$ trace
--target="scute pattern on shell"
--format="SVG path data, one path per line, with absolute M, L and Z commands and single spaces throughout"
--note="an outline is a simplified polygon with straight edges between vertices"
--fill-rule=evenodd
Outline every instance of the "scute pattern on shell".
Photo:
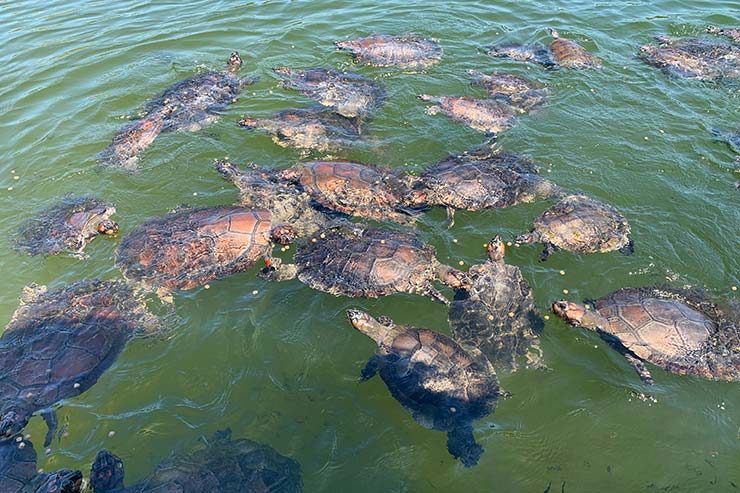
M 144 285 L 169 289 L 191 289 L 217 279 L 248 269 L 260 258 L 269 254 L 271 246 L 270 233 L 272 226 L 270 213 L 266 210 L 250 209 L 237 206 L 219 206 L 182 210 L 160 217 L 153 218 L 140 225 L 123 238 L 117 254 L 117 262 L 127 278 L 144 283 Z
M 706 378 L 724 380 L 740 380 L 740 306 L 720 307 L 696 292 L 663 287 L 653 288 L 628 288 L 619 290 L 596 301 L 595 309 L 609 321 L 609 326 L 602 329 L 615 338 L 626 348 L 641 358 L 677 374 L 693 374 Z
M 399 36 L 377 35 L 345 41 L 341 41 L 334 43 L 339 49 L 351 52 L 356 60 L 370 65 L 382 67 L 395 66 L 407 69 L 424 69 L 440 61 L 442 57 L 442 49 L 436 41 L 411 34 Z
M 37 456 L 33 446 L 29 446 L 31 442 L 23 441 L 18 443 L 14 440 L 7 440 L 0 442 L 0 491 L 4 493 L 20 493 L 23 489 L 37 474 Z M 23 448 L 19 447 L 20 443 L 24 443 Z
M 431 114 L 440 111 L 452 119 L 462 123 L 475 130 L 494 134 L 502 132 L 513 125 L 515 121 L 515 109 L 510 105 L 501 101 L 490 99 L 475 99 L 463 96 L 438 98 L 438 105 L 430 108 L 427 112 Z
M 295 70 L 287 68 L 279 68 L 274 70 L 277 75 L 283 78 L 285 87 L 295 89 L 324 106 L 332 109 L 341 115 L 349 118 L 365 116 L 377 108 L 382 104 L 385 94 L 379 83 L 355 73 L 319 68 L 300 70 Z
M 551 43 L 549 47 L 553 58 L 558 65 L 562 67 L 577 69 L 598 68 L 602 68 L 602 62 L 599 58 L 585 50 L 581 45 L 574 41 L 557 37 Z
M 584 195 L 571 195 L 566 197 L 546 211 L 541 216 L 535 220 L 535 230 L 541 234 L 541 240 L 566 250 L 579 253 L 588 253 L 605 252 L 617 250 L 629 244 L 630 226 L 624 217 L 613 207 Z
M 466 154 L 450 156 L 427 169 L 420 177 L 420 183 L 417 187 L 421 193 L 427 195 L 430 203 L 444 205 L 471 211 L 507 207 L 512 205 L 534 201 L 547 182 L 538 175 L 538 170 L 532 161 L 523 156 L 506 152 L 490 152 L 483 154 Z
M 312 198 L 325 208 L 351 215 L 369 218 L 381 221 L 387 219 L 402 223 L 409 222 L 409 216 L 399 213 L 397 209 L 406 193 L 404 186 L 392 170 L 378 167 L 345 161 L 316 161 L 303 164 L 299 178 L 302 188 L 310 194 Z
M 730 45 L 725 43 L 693 38 L 673 38 L 665 36 L 657 37 L 658 45 L 643 45 L 640 49 L 639 57 L 645 62 L 658 68 L 671 75 L 687 78 L 694 78 L 700 80 L 715 80 L 725 78 L 735 79 L 740 77 L 740 47 Z
M 543 330 L 544 323 L 535 305 L 531 289 L 518 267 L 499 262 L 488 262 L 469 268 L 470 286 L 467 290 L 459 290 L 455 300 L 451 303 L 448 317 L 454 338 L 464 347 L 477 347 L 497 369 L 516 370 L 522 363 L 522 359 L 539 365 L 539 334 Z
M 298 267 L 298 279 L 311 287 L 335 295 L 373 298 L 400 292 L 419 293 L 429 286 L 434 278 L 435 248 L 425 244 L 415 235 L 374 228 L 370 228 L 361 232 L 353 231 L 348 228 L 337 228 L 324 232 L 325 238 L 315 238 L 316 242 L 311 241 L 297 250 L 295 260 Z
M 23 223 L 19 229 L 15 247 L 18 251 L 32 255 L 44 254 L 53 255 L 65 252 L 80 252 L 90 239 L 84 237 L 84 214 L 103 214 L 110 206 L 97 198 L 68 196 L 47 208 L 34 214 L 34 217 Z

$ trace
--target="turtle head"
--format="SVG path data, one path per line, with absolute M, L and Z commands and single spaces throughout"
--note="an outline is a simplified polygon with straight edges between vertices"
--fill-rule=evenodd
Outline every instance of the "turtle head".
M 641 55 L 645 56 L 648 55 L 652 55 L 656 54 L 659 48 L 657 46 L 649 44 L 645 44 L 647 45 L 642 45 L 639 50 Z
M 38 485 L 34 484 L 35 490 L 33 491 L 42 492 L 69 493 L 78 493 L 82 491 L 83 483 L 83 476 L 81 472 L 76 470 L 71 470 L 63 469 L 41 476 L 41 480 Z
M 291 69 L 283 66 L 284 67 L 276 67 L 272 69 L 274 73 L 280 76 L 290 76 L 291 74 Z
M 295 228 L 287 224 L 281 224 L 272 229 L 271 234 L 271 240 L 280 245 L 287 245 L 293 242 L 298 236 L 298 234 Z
M 490 260 L 494 262 L 499 262 L 503 260 L 505 253 L 505 244 L 501 238 L 501 237 L 497 235 L 487 243 L 486 248 L 487 253 Z
M 259 120 L 256 118 L 246 116 L 239 120 L 238 125 L 244 128 L 249 129 L 254 129 L 259 127 Z
M 8 439 L 23 431 L 28 422 L 30 414 L 20 409 L 9 409 L 4 411 L 0 417 L 0 439 Z
M 371 316 L 367 313 L 356 309 L 349 309 L 347 312 L 348 319 L 353 327 L 360 332 L 375 340 L 378 345 L 382 344 L 392 326 L 392 325 L 388 319 L 387 324 L 382 323 Z
M 601 328 L 608 328 L 608 322 L 597 312 L 588 308 L 588 306 L 565 300 L 560 300 L 552 304 L 552 309 L 555 314 L 573 326 L 582 327 L 591 330 L 595 330 Z
M 122 460 L 107 450 L 103 449 L 97 455 L 92 467 L 90 474 L 91 489 L 97 493 L 103 493 L 123 488 L 124 474 L 124 468 Z
M 238 52 L 234 51 L 231 54 L 227 62 L 227 67 L 230 72 L 238 72 L 242 66 L 243 62 Z
M 560 38 L 558 31 L 552 28 L 549 28 L 548 30 L 551 36 L 556 39 Z
M 723 31 L 723 29 L 716 26 L 710 26 L 706 28 L 706 32 L 712 34 L 721 34 Z
M 119 230 L 119 225 L 111 219 L 107 218 L 100 221 L 97 225 L 95 229 L 99 234 L 108 235 L 115 235 Z

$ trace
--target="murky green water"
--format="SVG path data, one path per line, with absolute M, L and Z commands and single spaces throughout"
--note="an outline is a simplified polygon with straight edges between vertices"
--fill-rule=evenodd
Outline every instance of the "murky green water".
M 8 321 L 23 286 L 31 281 L 55 286 L 92 276 L 121 277 L 112 264 L 116 239 L 98 239 L 88 247 L 89 259 L 19 257 L 10 247 L 12 233 L 31 212 L 67 192 L 96 193 L 116 203 L 123 232 L 180 204 L 203 205 L 235 202 L 238 194 L 210 166 L 216 156 L 282 167 L 295 163 L 301 155 L 274 145 L 266 135 L 238 129 L 234 122 L 243 114 L 266 115 L 279 109 L 310 106 L 309 100 L 280 88 L 268 69 L 277 65 L 351 68 L 350 58 L 333 50 L 332 40 L 374 33 L 416 32 L 439 38 L 445 53 L 443 62 L 424 73 L 404 74 L 393 70 L 355 67 L 360 73 L 383 80 L 390 98 L 370 124 L 367 144 L 335 156 L 418 170 L 448 154 L 479 144 L 483 136 L 439 116 L 426 116 L 416 93 L 483 95 L 469 85 L 464 70 L 508 70 L 539 80 L 553 89 L 550 104 L 501 137 L 504 149 L 531 154 L 553 181 L 615 204 L 631 221 L 637 252 L 632 258 L 614 254 L 583 256 L 560 253 L 538 264 L 536 247 L 511 249 L 508 262 L 521 266 L 543 310 L 567 288 L 574 299 L 597 297 L 619 288 L 666 281 L 703 287 L 720 296 L 734 296 L 730 286 L 740 285 L 740 202 L 731 150 L 708 135 L 710 126 L 739 126 L 739 88 L 671 79 L 635 59 L 636 48 L 656 34 L 699 35 L 707 24 L 737 24 L 740 5 L 734 1 L 686 2 L 433 2 L 353 1 L 190 2 L 188 6 L 139 2 L 0 2 L 0 203 L 1 321 Z M 624 361 L 595 337 L 550 319 L 542 342 L 550 372 L 521 372 L 500 378 L 513 397 L 500 403 L 495 414 L 476 423 L 476 436 L 487 450 L 477 468 L 465 469 L 445 452 L 445 435 L 417 426 L 377 379 L 361 384 L 356 379 L 374 344 L 347 326 L 343 310 L 354 307 L 447 332 L 445 308 L 421 297 L 399 295 L 375 301 L 342 299 L 310 290 L 296 281 L 273 286 L 256 279 L 253 270 L 176 297 L 178 315 L 171 340 L 136 340 L 89 392 L 63 404 L 58 413 L 69 431 L 39 463 L 43 468 L 74 467 L 87 472 L 97 450 L 105 446 L 125 458 L 129 483 L 144 476 L 173 450 L 191 446 L 200 436 L 230 425 L 235 435 L 266 442 L 302 463 L 306 491 L 544 491 L 551 482 L 553 491 L 737 491 L 740 487 L 740 386 L 673 376 L 655 369 L 657 385 L 647 390 Z M 165 134 L 144 154 L 137 175 L 97 167 L 94 158 L 123 123 L 163 89 L 201 69 L 221 67 L 230 50 L 239 50 L 246 62 L 242 73 L 262 75 L 220 122 L 199 133 Z M 442 261 L 474 263 L 483 258 L 482 244 L 496 233 L 509 237 L 523 230 L 547 203 L 488 213 L 459 213 L 456 227 L 447 231 L 443 210 L 434 210 L 421 223 L 424 237 L 437 247 Z M 606 61 L 602 72 L 553 71 L 487 58 L 480 48 L 495 41 L 547 41 L 547 26 L 577 40 Z M 28 428 L 38 445 L 46 428 L 39 417 Z M 659 401 L 650 405 L 631 394 L 650 391 Z

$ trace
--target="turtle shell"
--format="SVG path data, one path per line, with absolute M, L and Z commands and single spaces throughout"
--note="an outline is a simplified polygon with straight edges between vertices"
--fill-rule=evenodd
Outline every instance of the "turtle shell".
M 703 311 L 700 305 L 692 303 L 679 292 L 665 289 L 635 289 L 630 288 L 617 291 L 596 301 L 594 307 L 608 322 L 602 330 L 619 341 L 624 347 L 639 357 L 675 373 L 684 374 L 691 373 L 711 378 L 734 373 L 734 379 L 740 379 L 740 346 L 733 349 L 738 355 L 733 372 L 730 368 L 721 369 L 721 365 L 708 365 L 706 356 L 718 331 L 718 319 Z
M 686 78 L 695 78 L 701 80 L 713 80 L 723 78 L 740 78 L 740 48 L 723 43 L 713 42 L 701 39 L 689 38 L 658 37 L 659 45 L 645 45 L 640 48 L 640 58 L 647 63 L 661 69 L 666 73 Z
M 453 119 L 464 124 L 469 127 L 476 130 L 489 133 L 500 133 L 514 124 L 515 111 L 512 106 L 502 101 L 490 99 L 475 99 L 468 97 L 443 97 L 439 98 L 439 111 Z
M 379 84 L 358 74 L 330 69 L 317 68 L 302 70 L 295 70 L 283 67 L 274 69 L 275 73 L 284 79 L 284 85 L 289 88 L 295 89 L 324 106 L 332 109 L 341 115 L 350 118 L 364 116 L 380 106 L 384 97 L 384 92 Z
M 390 219 L 399 222 L 408 222 L 408 216 L 399 213 L 397 209 L 406 193 L 401 181 L 390 170 L 347 161 L 314 161 L 303 164 L 299 169 L 299 181 L 304 190 L 323 207 L 347 214 L 379 220 Z
M 442 49 L 436 41 L 411 34 L 399 36 L 377 35 L 352 40 L 335 42 L 335 44 L 339 49 L 351 52 L 356 60 L 370 65 L 383 67 L 390 66 L 395 66 L 408 69 L 423 69 L 439 62 L 442 57 Z
M 166 111 L 150 112 L 146 117 L 125 126 L 113 137 L 111 145 L 99 153 L 98 157 L 102 164 L 132 170 L 137 168 L 138 155 L 151 145 L 165 127 Z
M 572 252 L 585 253 L 607 252 L 617 250 L 626 246 L 630 243 L 630 227 L 626 219 L 613 207 L 584 195 L 569 195 L 546 211 L 535 220 L 535 229 L 540 235 L 541 241 Z
M 115 212 L 115 208 L 94 197 L 78 197 L 70 196 L 35 214 L 33 218 L 23 223 L 19 230 L 15 247 L 18 251 L 32 255 L 44 254 L 49 255 L 55 255 L 63 252 L 80 253 L 98 234 L 94 227 L 89 226 L 94 219 L 100 222 L 106 220 Z
M 556 63 L 561 67 L 577 69 L 598 68 L 602 68 L 602 60 L 586 51 L 581 45 L 574 41 L 561 38 L 555 38 L 550 44 L 549 48 Z
M 90 388 L 114 362 L 130 338 L 139 330 L 154 330 L 157 321 L 147 311 L 143 302 L 135 296 L 130 286 L 121 281 L 91 281 L 82 281 L 48 292 L 40 288 L 32 288 L 29 296 L 15 312 L 0 340 L 0 414 L 14 412 L 20 416 L 19 425 L 24 425 L 31 413 L 47 408 L 64 399 L 78 395 Z
M 466 347 L 477 347 L 495 367 L 510 370 L 516 370 L 525 358 L 530 362 L 538 363 L 539 355 L 539 335 L 543 328 L 544 323 L 535 305 L 531 289 L 518 267 L 499 262 L 488 261 L 471 267 L 468 272 L 471 286 L 464 290 L 459 290 L 450 306 L 448 317 L 454 339 Z
M 507 58 L 519 61 L 535 62 L 549 68 L 553 67 L 555 64 L 552 58 L 552 54 L 546 46 L 540 43 L 529 44 L 507 43 L 500 43 L 489 48 L 488 55 L 493 57 L 502 58 Z
M 7 493 L 78 493 L 82 491 L 83 480 L 81 471 L 61 470 L 50 473 L 42 473 L 37 470 L 37 455 L 31 442 L 19 435 L 13 440 L 0 441 L 0 492 Z
M 545 182 L 538 174 L 538 170 L 532 161 L 523 156 L 505 152 L 498 152 L 483 156 L 468 154 L 450 156 L 427 169 L 420 177 L 421 188 L 432 203 L 473 211 L 496 208 L 503 208 L 520 203 L 532 202 L 536 199 L 538 186 Z
M 277 145 L 302 149 L 311 149 L 319 151 L 326 151 L 350 145 L 360 138 L 361 127 L 359 122 L 328 111 L 302 110 L 286 110 L 266 119 L 243 118 L 238 125 L 249 129 L 258 128 L 263 129 L 272 135 L 272 139 Z
M 123 490 L 140 493 L 170 492 L 195 493 L 218 493 L 271 492 L 298 493 L 303 492 L 300 466 L 296 461 L 280 454 L 270 446 L 246 439 L 231 440 L 228 431 L 218 433 L 206 441 L 206 446 L 190 453 L 171 457 L 160 463 L 151 475 L 135 485 Z M 91 472 L 91 483 L 96 493 L 119 492 L 119 488 L 107 488 L 110 476 L 116 472 L 110 472 L 111 467 L 123 468 L 121 461 L 108 451 L 102 450 L 97 456 Z M 122 471 L 117 471 L 118 476 L 122 477 Z
M 140 225 L 123 238 L 117 254 L 117 263 L 127 278 L 158 288 L 187 290 L 247 269 L 271 252 L 271 216 L 269 211 L 235 206 L 219 206 L 182 210 L 160 217 L 153 218 Z
M 413 293 L 425 293 L 435 277 L 435 250 L 414 235 L 375 228 L 370 228 L 360 232 L 343 227 L 328 230 L 297 249 L 295 258 L 299 280 L 313 288 L 336 295 L 373 298 L 400 292 Z

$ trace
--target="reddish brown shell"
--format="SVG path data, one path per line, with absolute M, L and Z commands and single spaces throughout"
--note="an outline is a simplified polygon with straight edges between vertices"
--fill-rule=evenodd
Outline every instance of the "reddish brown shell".
M 316 161 L 306 163 L 299 168 L 301 186 L 323 207 L 347 214 L 379 220 L 390 219 L 399 222 L 408 222 L 409 216 L 399 213 L 397 208 L 405 194 L 404 186 L 391 170 L 347 161 Z
M 437 98 L 438 106 L 428 109 L 427 113 L 433 114 L 440 111 L 454 120 L 458 121 L 475 130 L 490 133 L 500 133 L 514 124 L 515 110 L 511 105 L 501 101 L 489 99 L 476 99 L 461 96 Z M 431 100 L 435 102 L 435 98 L 429 98 L 421 95 L 421 100 Z
M 602 62 L 599 58 L 591 54 L 575 41 L 556 37 L 551 43 L 549 47 L 555 62 L 562 67 L 578 69 L 595 68 L 602 68 Z
M 269 254 L 271 246 L 270 238 L 272 225 L 269 211 L 232 206 L 220 206 L 207 208 L 182 210 L 165 216 L 150 219 L 129 233 L 122 241 L 118 251 L 117 262 L 127 278 L 142 282 L 146 285 L 171 289 L 191 289 L 209 282 L 244 270 L 254 265 L 257 260 Z
M 430 66 L 440 61 L 442 57 L 442 49 L 436 41 L 424 38 L 411 34 L 400 36 L 374 35 L 364 38 L 359 38 L 353 40 L 334 42 L 339 49 L 351 52 L 358 61 L 376 66 L 396 66 L 409 69 L 422 69 Z
M 413 235 L 374 228 L 370 228 L 359 233 L 336 227 L 298 249 L 295 259 L 300 280 L 311 287 L 331 294 L 355 297 L 377 297 L 400 292 L 421 293 L 430 288 L 435 277 L 435 250 Z

